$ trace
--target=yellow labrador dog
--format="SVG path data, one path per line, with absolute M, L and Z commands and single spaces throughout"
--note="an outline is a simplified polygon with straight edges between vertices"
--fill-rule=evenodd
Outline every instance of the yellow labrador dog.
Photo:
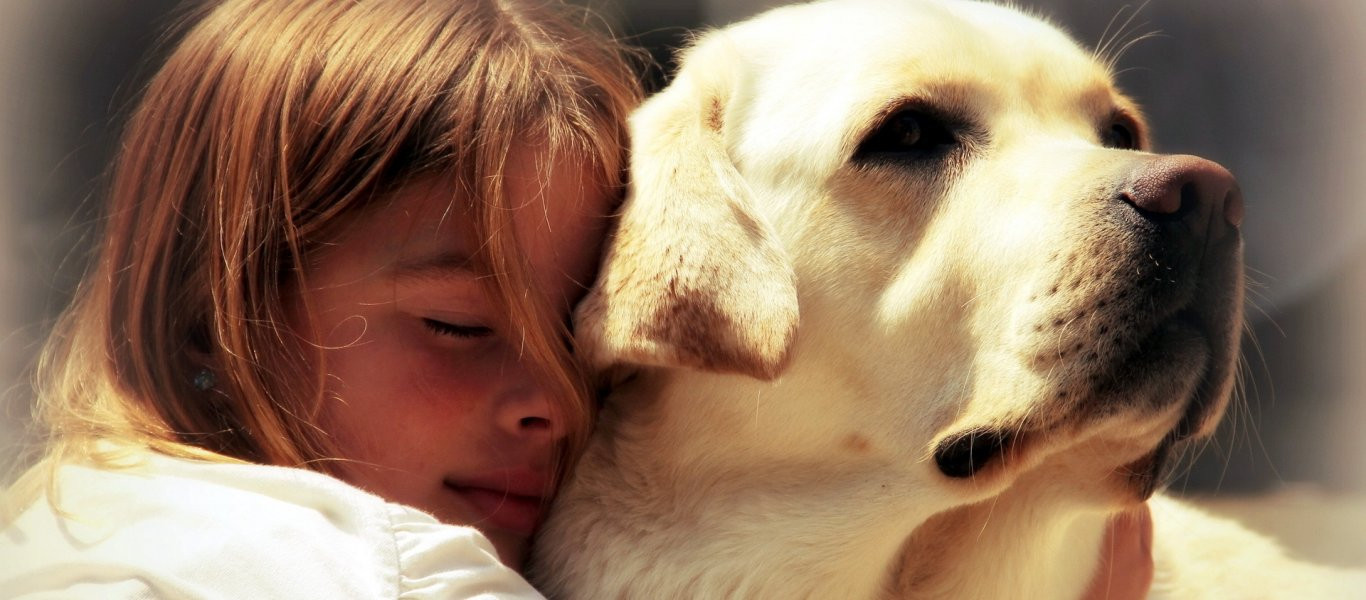
M 677 79 L 633 116 L 633 187 L 597 284 L 577 314 L 583 352 L 615 385 L 590 448 L 562 493 L 535 547 L 533 577 L 552 598 L 1074 598 L 1096 570 L 1107 516 L 1151 497 L 1174 446 L 1209 433 L 1227 407 L 1234 376 L 1243 293 L 1240 233 L 1243 201 L 1234 178 L 1219 165 L 1197 157 L 1151 154 L 1140 110 L 1114 86 L 1107 65 L 1044 22 L 996 5 L 955 0 L 838 0 L 778 9 L 700 38 L 686 54 Z M 1157 497 L 1154 596 L 1178 598 L 1331 597 L 1330 570 L 1294 564 L 1263 537 Z

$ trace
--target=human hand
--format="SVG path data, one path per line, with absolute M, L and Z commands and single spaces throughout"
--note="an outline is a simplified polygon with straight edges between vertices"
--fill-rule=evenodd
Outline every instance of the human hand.
M 1154 567 L 1152 554 L 1153 524 L 1149 506 L 1145 503 L 1138 507 L 1113 516 L 1110 520 L 1102 545 L 1101 561 L 1082 600 L 1135 600 L 1145 598 L 1152 581 Z

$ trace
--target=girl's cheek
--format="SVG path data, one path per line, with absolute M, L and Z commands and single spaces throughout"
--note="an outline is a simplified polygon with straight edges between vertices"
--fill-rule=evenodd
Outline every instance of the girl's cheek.
M 470 348 L 428 347 L 414 363 L 419 371 L 413 378 L 422 385 L 422 395 L 435 397 L 439 402 L 463 405 L 468 405 L 496 395 L 507 377 L 514 376 L 523 370 L 513 361 L 509 361 L 509 353 L 502 343 L 482 343 Z

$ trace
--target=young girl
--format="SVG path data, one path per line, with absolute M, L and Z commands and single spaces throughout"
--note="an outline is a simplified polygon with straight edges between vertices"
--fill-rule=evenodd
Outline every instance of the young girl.
M 10 494 L 15 509 L 0 538 L 0 591 L 98 597 L 359 598 L 536 594 L 515 572 L 531 529 L 590 427 L 594 407 L 566 342 L 569 310 L 593 280 L 599 245 L 622 191 L 625 115 L 639 101 L 636 80 L 613 43 L 582 30 L 555 8 L 500 0 L 225 0 L 200 16 L 147 88 L 123 135 L 97 260 L 43 355 L 39 404 L 50 435 L 47 457 Z
M 569 311 L 593 279 L 599 246 L 622 190 L 626 115 L 638 100 L 638 86 L 613 43 L 579 29 L 553 8 L 504 0 L 225 0 L 200 16 L 148 87 L 125 130 L 97 260 L 43 355 L 39 404 L 49 435 L 46 458 L 7 494 L 13 512 L 0 519 L 0 590 L 5 596 L 259 598 L 538 597 L 516 573 L 527 540 L 590 428 L 594 405 L 567 343 Z M 1101 594 L 1124 589 L 1127 554 L 1097 578 Z M 1120 542 L 1141 537 L 1114 529 Z

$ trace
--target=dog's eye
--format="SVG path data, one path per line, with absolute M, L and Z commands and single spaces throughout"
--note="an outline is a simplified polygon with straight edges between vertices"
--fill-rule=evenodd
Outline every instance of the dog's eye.
M 1102 133 L 1101 140 L 1105 147 L 1118 149 L 1133 150 L 1138 150 L 1138 137 L 1132 124 L 1125 120 L 1121 119 L 1115 121 Z
M 941 119 L 920 110 L 906 109 L 896 113 L 889 118 L 860 144 L 856 156 L 865 158 L 898 156 L 913 159 L 934 157 L 956 144 L 958 140 L 951 128 Z

